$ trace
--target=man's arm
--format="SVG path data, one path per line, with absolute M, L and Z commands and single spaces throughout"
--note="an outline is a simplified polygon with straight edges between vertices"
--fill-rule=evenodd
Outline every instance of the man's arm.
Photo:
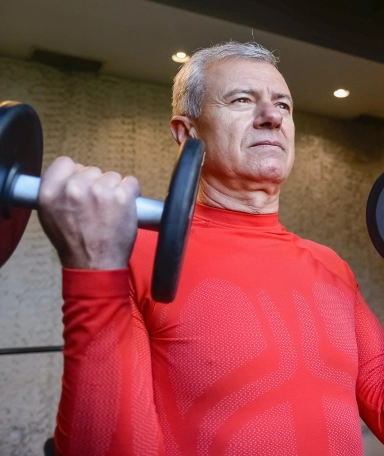
M 64 456 L 80 455 L 84 456 L 147 455 L 158 455 L 163 454 L 162 434 L 158 422 L 154 404 L 150 353 L 147 333 L 133 300 L 127 293 L 128 269 L 116 271 L 83 271 L 63 270 L 64 300 L 64 370 L 62 390 L 55 434 L 55 443 L 57 455 Z
M 126 267 L 136 237 L 137 225 L 135 207 L 135 199 L 139 192 L 138 184 L 133 178 L 123 179 L 116 173 L 103 174 L 96 168 L 85 168 L 66 158 L 60 158 L 43 175 L 39 198 L 39 216 L 45 231 L 58 252 L 63 268 L 64 376 L 55 435 L 56 455 L 102 456 L 142 454 L 158 455 L 163 453 L 162 435 L 158 422 L 153 399 L 153 390 L 149 344 L 146 329 L 129 291 L 129 272 Z
M 358 347 L 359 369 L 356 387 L 356 391 L 360 414 L 362 418 L 368 426 L 381 442 L 384 443 L 384 331 L 381 325 L 367 305 L 358 290 L 355 315 L 356 321 L 356 334 Z

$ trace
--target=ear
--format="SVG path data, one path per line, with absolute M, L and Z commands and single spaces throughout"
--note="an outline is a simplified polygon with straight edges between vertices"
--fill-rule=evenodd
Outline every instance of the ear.
M 174 116 L 171 120 L 170 124 L 171 132 L 174 138 L 179 145 L 187 138 L 191 137 L 193 138 L 197 138 L 197 134 L 196 129 L 194 124 L 194 120 L 186 116 Z

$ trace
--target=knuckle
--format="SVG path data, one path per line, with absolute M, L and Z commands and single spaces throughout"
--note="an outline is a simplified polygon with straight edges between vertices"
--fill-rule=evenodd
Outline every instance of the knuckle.
M 125 187 L 131 189 L 131 192 L 136 196 L 138 196 L 140 193 L 140 186 L 138 180 L 133 176 L 128 176 L 124 178 L 123 183 Z
M 101 176 L 102 174 L 102 170 L 101 172 L 100 168 L 92 166 L 88 166 L 90 167 L 84 167 L 77 172 L 85 174 L 92 178 L 97 178 Z
M 75 201 L 79 201 L 81 198 L 81 189 L 77 180 L 72 178 L 67 181 L 64 192 L 66 197 Z
M 74 165 L 74 169 L 75 173 L 78 173 L 84 170 L 85 168 L 85 166 L 79 163 L 75 163 Z
M 103 184 L 104 187 L 113 188 L 121 184 L 122 179 L 120 174 L 116 172 L 110 171 L 109 172 L 102 174 L 102 175 L 98 180 L 99 182 Z
M 105 196 L 105 190 L 103 187 L 103 185 L 98 182 L 96 182 L 90 187 L 90 191 L 93 196 L 94 197 L 98 199 L 99 199 L 104 196 Z
M 121 187 L 117 187 L 114 193 L 116 201 L 121 205 L 126 205 L 128 202 L 128 196 L 126 191 Z
M 139 183 L 137 178 L 133 176 L 128 176 L 127 178 L 131 184 L 135 186 L 139 186 Z
M 56 158 L 53 163 L 59 163 L 59 162 L 75 166 L 75 164 L 71 158 L 67 156 L 61 156 L 57 158 Z
M 53 172 L 56 174 L 60 175 L 64 173 L 67 168 L 71 166 L 71 164 L 72 160 L 68 157 L 66 157 L 62 156 L 55 159 L 47 168 L 43 174 L 42 178 L 43 177 Z
M 55 195 L 56 195 L 55 189 L 51 186 L 49 185 L 43 184 L 40 186 L 38 198 L 39 202 L 39 206 L 45 208 L 51 205 L 55 199 Z
M 121 181 L 122 179 L 121 175 L 117 172 L 113 171 L 107 171 L 103 176 L 114 179 L 115 180 Z

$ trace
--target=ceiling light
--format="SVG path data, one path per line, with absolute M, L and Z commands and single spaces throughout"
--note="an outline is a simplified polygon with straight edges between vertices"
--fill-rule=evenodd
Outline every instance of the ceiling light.
M 172 55 L 172 60 L 178 63 L 183 63 L 187 62 L 190 58 L 185 52 L 177 52 L 176 54 Z
M 347 90 L 343 89 L 339 89 L 334 92 L 334 96 L 338 98 L 344 98 L 349 96 L 350 92 Z

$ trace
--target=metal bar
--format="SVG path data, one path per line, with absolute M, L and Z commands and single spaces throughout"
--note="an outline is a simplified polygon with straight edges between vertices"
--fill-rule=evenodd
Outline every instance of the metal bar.
M 164 201 L 140 197 L 136 198 L 136 205 L 138 224 L 139 228 L 157 231 L 159 230 L 160 223 L 164 207 Z
M 15 180 L 13 185 L 12 203 L 15 205 L 30 209 L 38 209 L 38 195 L 41 179 L 37 177 L 33 176 L 25 175 L 19 175 L 15 176 Z
M 62 345 L 58 346 L 42 346 L 28 347 L 24 347 L 4 348 L 0 349 L 0 355 L 26 354 L 36 353 L 55 352 L 60 352 L 64 349 Z
M 38 177 L 21 174 L 15 177 L 15 181 L 13 185 L 12 198 L 12 204 L 16 206 L 32 209 L 38 209 L 38 196 L 41 179 Z M 164 205 L 163 201 L 148 198 L 138 197 L 136 200 L 136 205 L 138 222 L 138 226 L 141 228 L 158 231 L 163 211 Z

